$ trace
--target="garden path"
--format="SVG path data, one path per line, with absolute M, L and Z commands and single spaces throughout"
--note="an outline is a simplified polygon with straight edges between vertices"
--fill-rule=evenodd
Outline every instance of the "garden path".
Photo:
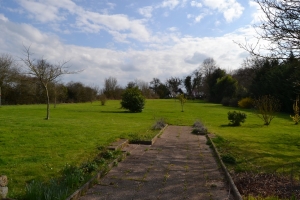
M 123 149 L 131 154 L 123 161 L 119 163 L 117 167 L 113 167 L 112 170 L 93 187 L 89 189 L 85 195 L 80 198 L 80 200 L 133 200 L 151 200 L 155 199 L 174 200 L 192 199 L 199 200 L 203 199 L 222 200 L 229 200 L 233 199 L 223 173 L 218 164 L 213 154 L 213 150 L 207 145 L 205 136 L 191 134 L 192 127 L 180 126 L 168 126 L 153 145 L 135 145 L 131 144 Z

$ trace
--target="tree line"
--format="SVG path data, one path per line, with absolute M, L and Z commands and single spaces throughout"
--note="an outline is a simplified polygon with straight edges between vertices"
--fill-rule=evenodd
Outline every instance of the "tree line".
M 213 58 L 209 58 L 205 59 L 198 69 L 187 76 L 182 78 L 178 77 L 170 77 L 164 83 L 158 78 L 154 78 L 149 83 L 141 80 L 135 80 L 128 83 L 126 87 L 120 86 L 116 78 L 112 77 L 105 78 L 103 89 L 96 86 L 87 86 L 80 82 L 61 83 L 54 80 L 48 83 L 48 90 L 50 101 L 55 104 L 58 103 L 68 103 L 91 102 L 98 100 L 100 95 L 104 95 L 108 99 L 121 99 L 122 94 L 126 88 L 138 87 L 142 94 L 147 98 L 173 98 L 180 94 L 184 94 L 189 99 L 205 99 L 210 102 L 219 103 L 226 105 L 237 106 L 238 101 L 246 97 L 257 98 L 264 95 L 272 95 L 280 100 L 282 111 L 291 112 L 293 102 L 300 92 L 300 83 L 299 79 L 300 73 L 300 60 L 294 56 L 291 51 L 288 59 L 284 60 L 253 57 L 246 59 L 240 68 L 231 72 L 227 72 L 219 67 Z M 27 104 L 36 104 L 47 103 L 44 87 L 36 76 L 31 76 L 22 72 L 10 55 L 2 54 L 0 57 L 0 73 L 1 103 L 4 105 Z

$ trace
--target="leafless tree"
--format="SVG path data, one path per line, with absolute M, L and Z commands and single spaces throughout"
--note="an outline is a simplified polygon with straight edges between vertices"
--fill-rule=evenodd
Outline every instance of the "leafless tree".
M 262 96 L 254 100 L 254 104 L 255 110 L 257 116 L 264 121 L 264 125 L 269 125 L 271 122 L 275 117 L 278 111 L 279 113 L 280 109 L 280 101 L 274 97 L 269 95 L 264 95 L 266 96 Z
M 37 78 L 43 87 L 45 91 L 47 100 L 47 110 L 46 119 L 47 121 L 50 117 L 50 102 L 49 91 L 48 87 L 50 83 L 54 81 L 59 77 L 65 74 L 74 74 L 80 72 L 78 71 L 69 71 L 68 67 L 66 66 L 67 62 L 57 63 L 59 64 L 54 65 L 49 63 L 44 59 L 42 59 L 36 60 L 32 58 L 32 54 L 30 51 L 30 47 L 24 47 L 24 50 L 25 58 L 21 58 L 21 59 L 25 64 L 27 68 L 26 73 L 30 76 Z
M 295 57 L 300 57 L 300 0 L 255 0 L 264 14 L 265 18 L 261 18 L 261 22 L 255 25 L 258 35 L 258 39 L 256 44 L 238 44 L 243 48 L 252 54 L 252 55 L 269 58 L 284 59 L 288 57 L 291 51 L 294 53 Z M 260 41 L 267 41 L 270 45 L 261 45 Z M 262 52 L 268 51 L 270 55 L 266 55 Z

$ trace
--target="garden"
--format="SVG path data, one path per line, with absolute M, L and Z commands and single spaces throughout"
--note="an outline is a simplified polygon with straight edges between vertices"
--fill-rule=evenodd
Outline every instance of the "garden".
M 159 120 L 163 119 L 166 123 L 174 125 L 192 126 L 197 121 L 201 121 L 209 132 L 216 135 L 214 141 L 220 153 L 234 159 L 234 163 L 226 164 L 231 173 L 249 172 L 259 172 L 268 174 L 277 173 L 290 173 L 292 168 L 295 173 L 300 170 L 300 159 L 299 155 L 300 141 L 299 128 L 287 114 L 280 113 L 275 117 L 270 125 L 266 126 L 262 120 L 256 116 L 252 109 L 232 108 L 197 100 L 190 100 L 184 103 L 184 110 L 179 100 L 169 99 L 147 99 L 145 107 L 141 113 L 133 113 L 120 108 L 120 100 L 108 100 L 104 106 L 99 102 L 71 104 L 60 104 L 51 109 L 51 120 L 44 120 L 45 105 L 28 105 L 6 106 L 0 107 L 0 164 L 1 174 L 7 175 L 9 180 L 9 197 L 18 199 L 25 197 L 30 185 L 33 181 L 48 182 L 63 176 L 64 172 L 71 168 L 84 169 L 88 172 L 90 168 L 98 168 L 103 161 L 95 161 L 96 157 L 103 152 L 106 146 L 120 138 L 127 138 L 132 141 L 141 140 L 149 140 L 157 134 L 159 130 L 153 130 L 152 126 Z M 228 113 L 234 111 L 245 113 L 248 118 L 239 126 L 229 126 Z M 107 158 L 114 158 L 113 154 Z M 110 154 L 104 151 L 104 155 Z

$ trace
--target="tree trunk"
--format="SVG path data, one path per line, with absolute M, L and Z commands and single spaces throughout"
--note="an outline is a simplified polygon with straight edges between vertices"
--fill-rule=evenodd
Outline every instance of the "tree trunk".
M 50 116 L 50 102 L 48 90 L 47 85 L 44 85 L 45 91 L 46 91 L 47 101 L 47 114 L 45 119 L 48 120 L 49 120 Z

